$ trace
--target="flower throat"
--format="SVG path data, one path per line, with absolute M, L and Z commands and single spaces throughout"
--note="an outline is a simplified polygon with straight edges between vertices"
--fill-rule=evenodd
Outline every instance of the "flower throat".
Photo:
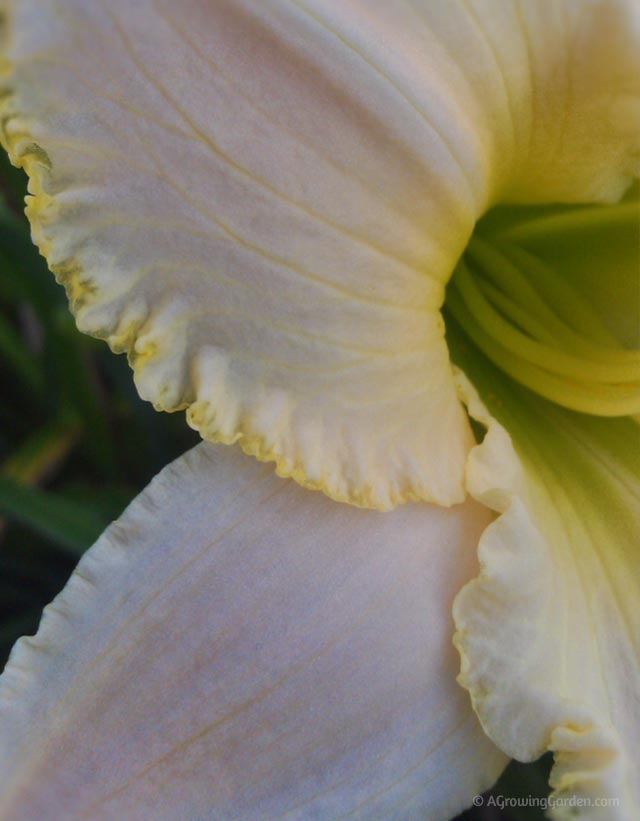
M 479 223 L 448 285 L 445 308 L 486 356 L 511 377 L 547 399 L 570 409 L 602 416 L 618 416 L 640 413 L 640 351 L 627 349 L 606 325 L 594 306 L 563 273 L 562 266 L 553 264 L 553 239 L 567 232 L 579 238 L 605 226 L 615 238 L 621 231 L 636 238 L 628 245 L 637 258 L 640 241 L 640 210 L 637 201 L 626 201 L 617 205 L 556 209 L 555 213 L 537 208 L 532 217 L 531 208 L 522 219 L 512 220 L 519 208 L 499 208 Z M 607 258 L 604 254 L 602 275 L 613 288 L 616 284 L 612 272 L 606 269 Z M 536 253 L 536 241 L 543 238 L 547 252 L 543 255 Z M 627 268 L 633 272 L 640 271 L 640 259 Z M 640 303 L 630 308 L 638 316 Z

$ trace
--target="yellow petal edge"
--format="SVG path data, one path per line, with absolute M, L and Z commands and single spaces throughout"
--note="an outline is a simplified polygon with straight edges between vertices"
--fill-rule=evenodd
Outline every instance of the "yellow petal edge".
M 406 487 L 391 492 L 388 497 L 380 497 L 372 485 L 340 489 L 324 477 L 316 480 L 309 478 L 304 463 L 292 461 L 267 443 L 265 435 L 245 432 L 239 424 L 226 432 L 217 419 L 224 415 L 220 400 L 217 408 L 208 400 L 199 399 L 193 403 L 164 404 L 161 400 L 152 402 L 156 410 L 172 412 L 186 409 L 188 423 L 210 443 L 238 444 L 245 453 L 265 462 L 274 462 L 277 476 L 292 479 L 307 489 L 321 491 L 334 500 L 366 508 L 390 509 L 403 502 L 421 500 L 425 494 Z M 24 142 L 30 138 L 23 134 L 8 134 L 6 127 L 7 119 L 12 116 L 13 96 L 5 86 L 0 92 L 2 99 L 0 103 L 0 141 L 15 166 L 24 170 L 29 178 L 27 204 L 25 212 L 31 226 L 33 241 L 48 264 L 58 283 L 64 287 L 74 316 L 94 289 L 90 276 L 76 259 L 71 258 L 61 264 L 51 263 L 50 245 L 44 226 L 55 212 L 55 199 L 46 192 L 46 179 L 51 167 L 47 153 L 33 140 L 25 149 Z M 141 352 L 137 344 L 136 323 L 132 323 L 129 327 L 119 330 L 117 337 L 105 333 L 84 331 L 106 342 L 114 353 L 125 353 L 136 378 L 154 350 L 150 347 Z M 463 501 L 459 493 L 453 499 L 453 503 Z M 2 73 L 6 70 L 3 64 Z

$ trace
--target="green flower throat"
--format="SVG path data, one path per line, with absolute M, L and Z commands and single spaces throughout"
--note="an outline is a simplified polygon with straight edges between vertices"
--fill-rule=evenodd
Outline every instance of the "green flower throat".
M 635 318 L 639 316 L 638 282 L 640 235 L 640 211 L 637 198 L 614 205 L 549 209 L 499 208 L 480 222 L 448 285 L 445 308 L 482 352 L 509 376 L 545 398 L 569 409 L 602 416 L 619 416 L 640 413 L 640 353 L 626 346 L 634 343 L 638 327 L 620 328 L 607 323 L 607 304 L 601 304 L 597 271 L 598 256 L 602 261 L 601 271 L 613 272 L 613 280 L 601 284 L 616 291 L 614 300 L 636 300 Z M 565 245 L 572 248 L 570 259 L 564 253 Z

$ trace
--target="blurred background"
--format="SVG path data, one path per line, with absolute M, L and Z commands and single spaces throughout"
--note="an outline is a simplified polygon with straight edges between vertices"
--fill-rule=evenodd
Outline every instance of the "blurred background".
M 23 214 L 26 181 L 23 173 L 11 167 L 3 154 L 0 160 L 0 670 L 18 637 L 36 632 L 42 608 L 61 590 L 82 553 L 162 467 L 199 441 L 198 435 L 189 429 L 182 414 L 159 414 L 137 396 L 125 357 L 113 355 L 103 343 L 80 334 L 76 329 L 62 288 L 58 286 L 30 240 L 28 225 Z M 540 807 L 512 805 L 539 802 L 547 795 L 548 757 L 532 765 L 511 764 L 495 788 L 484 796 L 484 805 L 460 815 L 461 821 L 538 821 L 546 816 Z

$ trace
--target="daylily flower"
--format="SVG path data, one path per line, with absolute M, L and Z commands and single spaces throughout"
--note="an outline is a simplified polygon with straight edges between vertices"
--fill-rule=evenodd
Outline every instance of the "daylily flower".
M 635 819 L 640 811 L 639 485 L 638 220 L 636 188 L 640 150 L 640 9 L 635 0 L 366 0 L 5 0 L 2 131 L 8 154 L 30 177 L 29 215 L 34 239 L 68 294 L 80 329 L 129 354 L 139 392 L 160 410 L 182 410 L 206 441 L 163 471 L 85 556 L 64 591 L 47 610 L 37 635 L 18 642 L 4 675 L 1 696 L 3 818 L 250 819 L 303 818 L 446 819 L 494 782 L 510 756 L 526 761 L 553 750 L 555 815 Z

